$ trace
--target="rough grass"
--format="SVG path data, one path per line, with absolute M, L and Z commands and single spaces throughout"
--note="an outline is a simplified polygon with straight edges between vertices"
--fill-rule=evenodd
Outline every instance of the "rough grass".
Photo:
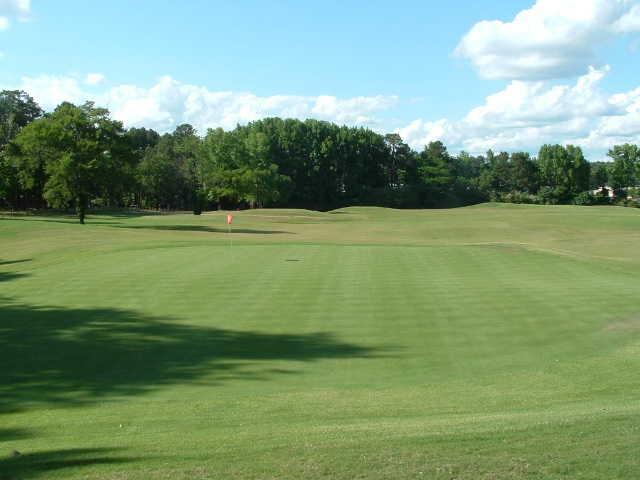
M 454 210 L 406 211 L 354 207 L 327 213 L 292 210 L 236 211 L 233 234 L 226 234 L 225 213 L 166 216 L 96 216 L 80 227 L 71 216 L 2 217 L 0 230 L 0 479 L 40 479 L 359 478 L 510 479 L 630 479 L 640 477 L 640 211 L 620 208 L 486 205 Z

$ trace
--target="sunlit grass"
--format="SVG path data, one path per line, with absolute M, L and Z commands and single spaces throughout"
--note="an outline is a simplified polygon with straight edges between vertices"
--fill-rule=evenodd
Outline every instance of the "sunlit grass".
M 640 210 L 614 208 L 484 205 L 456 210 L 402 211 L 358 207 L 325 213 L 296 210 L 235 211 L 233 231 L 228 235 L 224 212 L 193 216 L 91 216 L 83 227 L 71 217 L 5 217 L 0 220 L 0 478 L 346 478 L 528 478 L 635 478 L 640 476 L 640 380 Z

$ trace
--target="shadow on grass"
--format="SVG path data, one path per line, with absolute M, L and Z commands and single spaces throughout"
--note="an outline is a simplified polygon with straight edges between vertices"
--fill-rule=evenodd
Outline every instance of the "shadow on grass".
M 88 216 L 86 220 L 86 225 L 100 226 L 102 225 L 116 228 L 164 231 L 203 232 L 208 233 L 222 233 L 229 234 L 229 229 L 222 227 L 215 227 L 204 225 L 128 225 L 120 221 L 112 221 L 108 217 L 121 218 L 132 218 L 144 215 L 129 215 L 122 214 L 118 215 L 109 215 L 105 218 Z M 8 217 L 1 217 L 0 220 L 27 222 L 36 222 L 55 223 L 71 225 L 77 224 L 80 225 L 77 217 L 56 215 L 48 218 Z M 232 228 L 230 234 L 295 234 L 293 232 L 278 230 L 271 230 Z
M 329 333 L 285 334 L 233 330 L 184 325 L 130 311 L 115 309 L 70 309 L 20 304 L 0 296 L 0 415 L 40 406 L 80 406 L 110 397 L 140 394 L 174 384 L 188 383 L 213 385 L 242 380 L 268 380 L 277 376 L 298 374 L 294 367 L 272 365 L 269 361 L 285 360 L 307 362 L 329 359 L 373 357 L 374 349 L 339 341 Z M 12 453 L 11 442 L 27 439 L 37 432 L 20 428 L 0 428 L 0 480 L 48 478 L 53 472 L 83 467 L 131 462 L 136 459 L 119 456 L 114 449 L 75 449 Z M 6 280 L 20 277 L 15 273 L 4 273 Z
M 107 448 L 93 448 L 91 449 L 74 449 L 54 450 L 0 457 L 0 480 L 20 480 L 25 479 L 48 478 L 50 473 L 57 470 L 103 464 L 120 464 L 133 460 L 128 458 L 114 455 L 118 450 Z
M 26 438 L 30 436 L 29 432 L 27 430 L 23 429 L 9 428 L 11 429 L 4 428 L 0 428 L 0 443 L 5 442 L 9 440 L 14 440 L 19 439 Z M 3 452 L 0 452 L 1 456 Z
M 0 300 L 0 406 L 0 413 L 18 411 L 31 405 L 46 404 L 75 405 L 114 395 L 134 395 L 174 383 L 202 382 L 210 385 L 242 379 L 268 379 L 281 373 L 259 363 L 273 360 L 286 360 L 307 362 L 328 359 L 373 356 L 372 349 L 340 341 L 327 333 L 291 334 L 276 334 L 252 331 L 240 331 L 184 325 L 130 311 L 114 309 L 68 309 L 17 304 Z
M 0 272 L 0 283 L 2 282 L 14 280 L 20 278 L 27 276 L 27 274 L 16 272 Z M 22 259 L 18 260 L 0 260 L 0 267 L 8 265 L 12 265 L 27 262 L 28 262 L 32 259 Z
M 173 212 L 163 212 L 155 210 L 141 210 L 133 209 L 135 210 L 117 209 L 93 209 L 89 211 L 89 216 L 105 216 L 119 218 L 135 218 L 147 216 L 154 216 L 171 215 Z M 191 212 L 176 212 L 176 214 L 189 213 Z
M 0 283 L 3 282 L 17 279 L 25 276 L 27 275 L 22 273 L 8 272 L 0 272 Z
M 90 208 L 87 212 L 87 218 L 113 217 L 118 218 L 134 218 L 146 216 L 155 216 L 191 213 L 190 211 L 166 211 L 120 208 Z M 42 217 L 57 218 L 78 219 L 76 212 L 69 209 L 57 209 L 48 208 L 44 209 L 21 210 L 12 212 L 0 210 L 0 215 L 7 217 Z
M 22 259 L 18 260 L 4 260 L 6 261 L 0 260 L 0 266 L 12 265 L 14 264 L 23 263 L 31 261 L 31 259 Z
M 136 225 L 134 226 L 120 225 L 115 228 L 136 229 L 145 229 L 163 231 L 182 231 L 197 232 L 220 233 L 228 234 L 229 230 L 225 228 L 212 227 L 203 225 L 146 225 L 142 226 Z M 293 234 L 293 232 L 274 230 L 244 229 L 239 228 L 232 228 L 230 234 Z
M 13 221 L 32 222 L 60 223 L 63 224 L 80 224 L 77 216 L 61 216 L 59 215 L 54 218 L 53 216 L 49 218 L 8 217 L 2 217 L 1 220 Z M 89 216 L 86 219 L 87 224 L 100 225 L 118 225 L 122 223 L 120 222 L 111 221 Z
M 282 334 L 188 326 L 130 311 L 114 309 L 66 309 L 19 304 L 0 298 L 0 415 L 40 406 L 80 406 L 112 396 L 136 395 L 173 384 L 186 383 L 220 385 L 227 381 L 250 380 L 268 380 L 277 376 L 298 374 L 294 367 L 274 367 L 269 360 L 287 360 L 303 362 L 331 359 L 373 356 L 374 350 L 337 340 L 328 333 Z M 15 479 L 48 478 L 52 472 L 86 466 L 129 462 L 135 459 L 114 456 L 111 449 L 77 449 L 11 454 L 10 442 L 30 438 L 35 432 L 17 428 L 0 428 L 0 480 Z

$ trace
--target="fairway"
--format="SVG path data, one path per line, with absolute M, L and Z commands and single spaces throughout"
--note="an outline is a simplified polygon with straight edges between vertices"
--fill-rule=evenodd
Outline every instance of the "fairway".
M 232 234 L 227 233 L 226 212 L 191 215 L 89 215 L 84 227 L 72 216 L 2 216 L 0 226 L 0 479 L 367 479 L 400 478 L 465 479 L 640 479 L 640 210 L 628 208 L 485 204 L 450 210 L 398 210 L 356 207 L 322 213 L 303 210 L 252 210 L 235 212 Z

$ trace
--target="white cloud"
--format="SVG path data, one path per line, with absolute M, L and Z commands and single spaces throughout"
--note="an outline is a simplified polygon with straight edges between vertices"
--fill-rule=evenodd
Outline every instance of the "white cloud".
M 86 75 L 85 82 L 88 85 L 97 85 L 105 81 L 105 77 L 103 74 L 97 73 L 90 73 Z
M 25 16 L 30 13 L 31 5 L 31 0 L 0 0 L 0 12 L 4 14 L 20 15 Z
M 442 119 L 434 121 L 426 121 L 422 119 L 416 119 L 406 126 L 397 130 L 403 140 L 415 149 L 419 150 L 431 142 L 439 140 L 454 146 L 459 145 L 462 140 L 461 134 L 464 132 L 459 126 L 446 119 Z
M 0 0 L 0 32 L 8 29 L 11 23 L 10 18 L 15 17 L 21 20 L 26 20 L 29 16 L 31 7 L 30 0 Z M 4 52 L 0 51 L 0 61 L 6 56 Z
M 595 48 L 617 33 L 640 32 L 640 6 L 637 0 L 539 0 L 530 8 L 519 12 L 510 23 L 497 20 L 477 22 L 461 40 L 455 51 L 457 55 L 469 59 L 482 77 L 493 79 L 504 79 L 535 80 L 568 77 L 585 73 L 588 66 L 597 63 Z
M 361 124 L 374 124 L 376 121 L 372 114 L 391 107 L 398 101 L 397 97 L 393 96 L 356 97 L 348 99 L 341 99 L 331 96 L 319 96 L 315 100 L 311 113 L 314 116 L 321 118 L 330 119 L 338 123 Z
M 478 154 L 490 149 L 525 150 L 535 152 L 543 143 L 571 143 L 583 146 L 597 156 L 616 143 L 630 142 L 640 143 L 640 88 L 628 92 L 612 95 L 605 93 L 600 87 L 601 80 L 610 72 L 608 67 L 597 69 L 591 67 L 586 75 L 579 77 L 573 85 L 554 85 L 547 82 L 526 82 L 515 80 L 502 90 L 487 97 L 484 104 L 473 109 L 462 119 L 458 121 L 443 119 L 436 121 L 415 120 L 403 128 L 398 129 L 398 133 L 414 148 L 420 149 L 431 141 L 442 140 L 454 151 L 464 150 Z
M 43 75 L 38 77 L 23 77 L 20 85 L 16 87 L 27 92 L 38 101 L 43 108 L 47 110 L 51 110 L 60 103 L 64 101 L 69 101 L 75 103 L 81 103 L 89 98 L 82 89 L 79 82 L 76 78 L 72 77 L 49 75 Z
M 484 153 L 487 149 L 526 150 L 534 153 L 542 143 L 573 143 L 583 146 L 594 160 L 613 144 L 627 142 L 640 143 L 640 88 L 611 95 L 603 90 L 602 81 L 611 71 L 606 67 L 593 68 L 570 84 L 558 84 L 546 81 L 512 81 L 503 89 L 487 97 L 483 104 L 472 109 L 461 119 L 416 119 L 397 131 L 413 148 L 420 149 L 431 141 L 443 140 L 453 152 L 464 150 L 474 153 Z M 45 76 L 24 77 L 20 85 L 5 86 L 26 90 L 48 111 L 64 100 L 78 104 L 91 100 L 110 109 L 113 117 L 122 120 L 126 126 L 145 126 L 163 132 L 172 131 L 179 123 L 190 123 L 202 133 L 208 128 L 222 127 L 229 130 L 240 124 L 270 116 L 322 119 L 344 124 L 369 126 L 383 133 L 389 131 L 380 116 L 400 103 L 396 96 L 376 96 L 344 98 L 323 95 L 319 96 L 280 95 L 260 96 L 247 92 L 214 91 L 204 87 L 180 82 L 169 76 L 162 77 L 149 88 L 132 85 L 120 85 L 109 88 L 98 86 L 85 87 L 88 76 Z
M 640 87 L 628 92 L 611 96 L 611 102 L 622 109 L 623 113 L 616 116 L 607 116 L 599 119 L 595 128 L 590 131 L 585 137 L 580 139 L 579 142 L 589 148 L 609 148 L 612 144 L 629 143 L 640 143 Z
M 22 20 L 27 19 L 30 13 L 31 8 L 31 4 L 30 0 L 0 0 L 0 31 L 8 28 L 10 24 L 10 17 L 16 17 Z
M 101 91 L 85 90 L 81 84 L 88 83 L 90 75 L 82 80 L 78 77 L 45 75 L 37 77 L 24 77 L 18 87 L 31 94 L 45 110 L 51 110 L 62 101 L 69 101 L 78 104 L 90 99 L 100 105 L 109 108 L 113 117 L 123 121 L 126 126 L 146 126 L 162 132 L 170 131 L 181 123 L 190 123 L 202 133 L 208 128 L 220 127 L 230 129 L 240 124 L 270 116 L 323 119 L 342 124 L 373 126 L 378 124 L 377 115 L 395 105 L 399 99 L 394 96 L 379 96 L 344 98 L 329 96 L 308 96 L 286 95 L 260 96 L 247 92 L 213 91 L 203 87 L 180 82 L 169 76 L 161 77 L 150 89 L 132 85 L 120 85 Z
M 398 130 L 414 148 L 420 148 L 429 141 L 440 139 L 455 149 L 480 153 L 490 148 L 511 150 L 520 149 L 534 151 L 543 143 L 554 142 L 578 144 L 598 155 L 614 144 L 622 142 L 640 142 L 640 88 L 611 96 L 600 88 L 602 80 L 609 72 L 609 66 L 597 67 L 596 48 L 616 35 L 640 31 L 640 0 L 537 0 L 531 8 L 519 12 L 512 21 L 483 21 L 476 23 L 462 39 L 454 53 L 469 60 L 483 78 L 511 80 L 504 89 L 486 98 L 483 104 L 473 109 L 461 120 L 442 119 L 435 121 L 416 120 Z M 580 75 L 573 84 L 553 84 L 550 80 Z
M 465 119 L 468 124 L 476 126 L 490 125 L 494 128 L 514 128 L 541 125 L 573 119 L 577 117 L 595 117 L 620 113 L 618 108 L 598 87 L 599 83 L 609 71 L 609 66 L 599 70 L 590 66 L 589 73 L 579 78 L 575 85 L 559 85 L 549 86 L 544 82 L 526 82 L 514 80 L 503 90 L 486 98 L 485 104 L 472 110 Z
M 635 32 L 640 31 L 640 5 L 634 5 L 631 9 L 620 18 L 614 25 L 614 30 L 620 33 Z

